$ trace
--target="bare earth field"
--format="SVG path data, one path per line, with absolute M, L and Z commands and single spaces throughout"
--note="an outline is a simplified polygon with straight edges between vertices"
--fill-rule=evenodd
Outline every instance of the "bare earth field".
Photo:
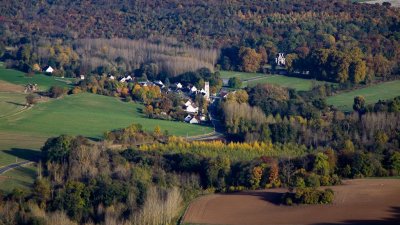
M 400 179 L 360 179 L 345 181 L 343 185 L 332 187 L 335 192 L 335 199 L 333 204 L 329 205 L 311 205 L 289 206 L 279 205 L 279 200 L 285 191 L 284 189 L 277 189 L 257 191 L 245 192 L 233 194 L 218 194 L 201 197 L 191 204 L 184 218 L 185 224 L 215 224 L 246 225 L 294 224 L 323 225 L 343 224 L 350 225 L 367 225 L 400 224 Z

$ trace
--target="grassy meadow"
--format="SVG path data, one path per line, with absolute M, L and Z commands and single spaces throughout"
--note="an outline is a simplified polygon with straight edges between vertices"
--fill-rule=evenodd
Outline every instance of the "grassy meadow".
M 74 82 L 75 80 L 76 79 L 68 78 L 61 78 L 49 76 L 42 74 L 35 74 L 31 77 L 29 77 L 24 73 L 20 71 L 9 69 L 4 68 L 3 64 L 0 64 L 0 80 L 2 80 L 10 83 L 19 85 L 23 85 L 23 86 L 30 83 L 37 84 L 38 84 L 40 90 L 47 90 L 52 86 L 70 87 L 70 84 Z
M 272 84 L 284 87 L 295 89 L 298 91 L 308 91 L 313 87 L 313 83 L 321 84 L 325 82 L 312 80 L 286 76 L 282 75 L 270 75 L 259 73 L 250 73 L 231 71 L 220 71 L 221 78 L 226 79 L 233 77 L 239 77 L 243 83 L 243 87 L 250 87 L 254 86 L 258 84 Z
M 26 189 L 32 186 L 36 177 L 36 168 L 35 166 L 31 164 L 32 165 L 28 165 L 10 170 L 6 172 L 0 176 L 0 190 L 7 192 L 11 192 L 14 188 L 21 188 Z
M 70 86 L 66 82 L 58 81 L 62 79 L 40 74 L 36 74 L 32 77 L 28 77 L 22 72 L 10 69 L 5 69 L 0 61 L 0 167 L 14 162 L 19 159 L 31 159 L 37 156 L 37 152 L 48 137 L 55 136 L 62 134 L 81 135 L 93 138 L 102 138 L 103 133 L 106 131 L 125 127 L 133 123 L 141 123 L 146 131 L 153 131 L 158 124 L 163 131 L 168 130 L 169 134 L 180 136 L 192 136 L 212 132 L 213 128 L 179 122 L 151 119 L 142 114 L 143 105 L 134 103 L 129 103 L 123 102 L 116 98 L 85 93 L 74 95 L 66 96 L 60 99 L 51 99 L 46 102 L 42 102 L 31 108 L 25 108 L 26 103 L 23 85 L 30 83 L 37 83 L 42 90 L 47 89 L 54 85 L 66 87 Z
M 359 96 L 364 96 L 367 104 L 372 104 L 378 102 L 379 100 L 383 100 L 390 99 L 395 97 L 400 96 L 400 79 L 395 81 L 391 81 L 382 83 L 359 89 L 348 92 L 344 92 L 337 95 L 333 96 L 327 98 L 327 102 L 329 105 L 333 105 L 339 109 L 345 111 L 351 111 L 354 101 L 354 97 Z
M 17 157 L 21 159 L 31 159 L 37 156 L 37 152 L 48 137 L 55 136 L 62 134 L 81 135 L 93 138 L 101 138 L 105 131 L 126 127 L 133 123 L 141 123 L 146 131 L 153 131 L 158 124 L 164 132 L 165 129 L 171 134 L 179 136 L 192 136 L 212 132 L 212 128 L 180 122 L 162 120 L 150 119 L 146 117 L 142 113 L 143 105 L 139 104 L 123 102 L 116 98 L 86 93 L 81 94 L 66 96 L 61 99 L 54 100 L 54 99 L 35 105 L 34 107 L 13 115 L 14 109 L 4 110 L 0 107 L 0 114 L 5 114 L 9 115 L 0 119 L 0 161 L 0 167 L 15 162 Z M 9 96 L 9 93 L 0 93 L 0 100 L 2 95 Z M 0 104 L 8 104 L 4 102 Z
M 35 106 L 31 109 L 18 114 L 1 119 L 0 127 L 0 131 L 4 131 L 48 136 L 52 136 L 61 134 L 80 135 L 95 138 L 101 138 L 104 132 L 113 129 L 125 127 L 133 123 L 141 123 L 146 131 L 153 131 L 158 124 L 162 130 L 167 130 L 171 134 L 179 136 L 192 136 L 212 132 L 211 128 L 179 122 L 151 119 L 142 114 L 143 104 L 121 102 L 118 98 L 85 93 L 74 95 L 70 95 L 56 100 L 52 99 L 47 102 L 41 103 Z

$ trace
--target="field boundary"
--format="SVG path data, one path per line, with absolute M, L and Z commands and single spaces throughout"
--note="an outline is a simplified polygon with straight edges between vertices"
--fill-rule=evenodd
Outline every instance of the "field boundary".
M 16 168 L 31 164 L 31 163 L 35 163 L 32 161 L 22 161 L 22 162 L 10 164 L 2 167 L 0 169 L 0 175 L 5 173 L 6 172 Z

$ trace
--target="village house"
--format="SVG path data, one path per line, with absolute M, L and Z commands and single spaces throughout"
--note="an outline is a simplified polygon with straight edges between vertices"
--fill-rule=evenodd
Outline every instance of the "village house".
M 200 109 L 193 104 L 190 104 L 192 105 L 187 106 L 185 110 L 187 113 L 198 113 L 199 110 Z
M 188 122 L 191 124 L 199 124 L 200 122 L 198 118 L 194 117 Z
M 80 75 L 80 79 L 83 80 L 85 79 L 85 76 L 84 75 Z
M 187 107 L 188 107 L 188 106 L 193 104 L 191 100 L 190 99 L 183 104 Z
M 189 89 L 191 93 L 197 93 L 198 89 L 194 86 L 189 86 Z
M 193 117 L 189 114 L 185 117 L 184 121 L 188 123 L 189 123 L 192 118 Z
M 180 83 L 177 83 L 174 85 L 176 89 L 182 89 L 183 87 L 184 86 Z
M 54 69 L 50 66 L 48 66 L 44 71 L 44 72 L 49 73 L 53 73 L 54 71 Z
M 158 80 L 153 82 L 155 83 L 154 84 L 158 85 L 160 88 L 164 88 L 165 86 L 162 81 Z

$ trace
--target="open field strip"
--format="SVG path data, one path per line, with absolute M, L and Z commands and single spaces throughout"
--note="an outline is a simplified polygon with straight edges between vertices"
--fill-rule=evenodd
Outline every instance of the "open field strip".
M 353 106 L 354 98 L 357 96 L 364 96 L 367 104 L 372 104 L 378 102 L 379 100 L 383 100 L 390 99 L 400 96 L 400 79 L 395 81 L 391 81 L 377 84 L 367 87 L 355 90 L 348 92 L 344 92 L 327 98 L 327 103 L 336 107 L 341 110 L 346 111 L 351 111 Z

